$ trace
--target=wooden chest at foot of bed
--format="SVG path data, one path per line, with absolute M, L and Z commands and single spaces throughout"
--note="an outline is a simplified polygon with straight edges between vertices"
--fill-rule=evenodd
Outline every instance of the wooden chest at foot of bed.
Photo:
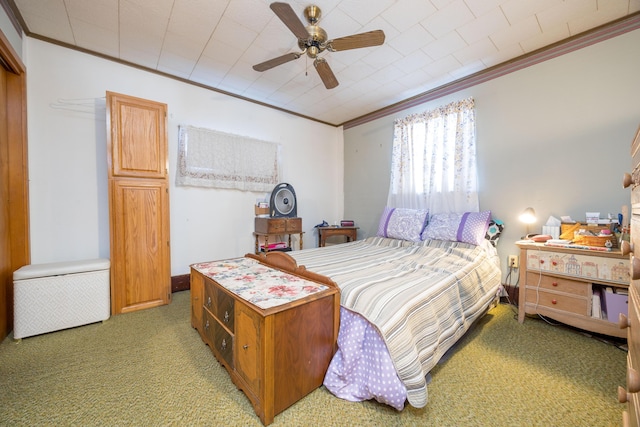
M 335 351 L 339 324 L 339 291 L 333 282 L 318 283 L 309 279 L 264 266 L 254 260 L 237 259 L 210 263 L 193 264 L 191 270 L 192 326 L 196 328 L 217 359 L 227 370 L 233 382 L 250 400 L 256 413 L 264 425 L 272 423 L 275 416 L 320 386 Z M 259 294 L 249 281 L 233 289 L 229 289 L 228 281 L 239 282 L 238 277 L 256 277 L 264 271 L 275 287 L 283 289 L 290 278 L 292 287 L 297 286 L 305 288 L 305 294 L 299 298 L 277 301 L 278 297 L 273 296 L 251 301 L 242 296 Z M 268 288 L 269 283 L 261 283 Z

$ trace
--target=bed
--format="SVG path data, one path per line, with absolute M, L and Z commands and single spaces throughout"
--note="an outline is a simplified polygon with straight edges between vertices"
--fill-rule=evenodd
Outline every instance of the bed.
M 389 221 L 379 236 L 343 244 L 277 254 L 275 258 L 290 257 L 292 263 L 329 278 L 338 284 L 341 292 L 340 327 L 337 351 L 332 360 L 323 383 L 335 396 L 351 401 L 376 400 L 402 411 L 406 402 L 417 408 L 424 407 L 428 401 L 427 376 L 446 351 L 454 345 L 478 318 L 484 314 L 500 293 L 501 275 L 495 244 L 498 237 L 488 235 L 487 230 L 492 222 L 486 216 L 472 239 L 464 238 L 459 234 L 463 214 L 454 214 L 443 222 L 440 218 L 431 217 L 430 229 L 419 222 L 421 215 L 416 215 L 418 235 L 389 232 Z M 269 256 L 262 256 L 263 261 L 269 263 Z M 405 220 L 404 231 L 409 228 Z

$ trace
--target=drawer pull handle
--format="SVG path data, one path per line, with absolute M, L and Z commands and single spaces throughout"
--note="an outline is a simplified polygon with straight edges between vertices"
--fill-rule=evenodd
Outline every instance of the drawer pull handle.
M 624 173 L 623 178 L 623 188 L 627 188 L 632 184 L 634 183 L 631 174 L 627 173 Z
M 555 266 L 559 265 L 558 264 L 557 261 L 552 261 L 552 265 Z
M 205 330 L 207 330 L 208 331 L 210 326 L 209 324 L 209 320 L 207 320 L 205 324 Z
M 623 240 L 622 239 L 621 246 L 621 251 L 623 255 L 627 255 L 632 252 L 633 252 L 634 247 L 633 246 L 629 241 Z
M 632 269 L 631 274 L 631 279 L 636 280 L 640 279 L 640 259 L 633 257 L 632 258 L 631 267 Z
M 627 368 L 627 388 L 629 393 L 635 393 L 640 391 L 640 374 L 636 370 L 632 368 Z
M 619 319 L 618 324 L 620 329 L 625 329 L 631 326 L 628 318 L 625 314 L 621 313 L 619 313 Z
M 556 282 L 552 282 L 552 286 L 557 287 L 558 285 L 558 283 Z
M 246 344 L 244 346 L 243 344 L 243 349 L 246 350 L 247 350 L 249 346 Z
M 539 260 L 540 264 L 544 264 L 544 260 L 540 260 L 540 262 Z
M 227 345 L 226 340 L 227 339 L 223 339 L 221 343 L 221 350 L 226 350 Z
M 229 312 L 227 311 L 225 311 L 224 318 L 225 319 L 223 319 L 225 323 L 228 323 L 229 321 Z
M 618 399 L 619 403 L 625 403 L 628 401 L 629 397 L 629 396 L 625 388 L 621 386 L 619 386 L 618 389 Z
M 211 297 L 208 297 L 206 305 L 210 308 L 212 303 Z
M 556 299 L 552 299 L 551 301 L 553 305 L 554 303 L 554 305 L 557 304 L 557 300 Z

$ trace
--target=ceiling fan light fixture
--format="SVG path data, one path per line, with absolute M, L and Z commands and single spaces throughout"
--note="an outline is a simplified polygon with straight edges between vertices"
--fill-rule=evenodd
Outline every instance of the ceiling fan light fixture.
M 321 52 L 319 48 L 316 46 L 311 45 L 307 50 L 307 54 L 310 58 L 315 59 L 320 52 Z

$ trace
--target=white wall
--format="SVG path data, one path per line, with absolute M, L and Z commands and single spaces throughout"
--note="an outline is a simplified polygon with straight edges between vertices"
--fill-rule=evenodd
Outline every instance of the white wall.
M 304 247 L 316 246 L 313 226 L 324 219 L 343 218 L 343 140 L 342 129 L 321 124 L 151 73 L 33 39 L 26 38 L 26 48 L 30 193 L 31 255 L 32 263 L 40 263 L 103 257 L 109 258 L 109 222 L 108 218 L 105 91 L 112 91 L 168 104 L 169 155 L 172 275 L 186 274 L 190 263 L 240 256 L 253 251 L 253 203 L 266 194 L 247 192 L 175 186 L 178 126 L 185 124 L 276 142 L 282 144 L 283 164 L 282 181 L 293 185 L 298 198 L 298 216 L 303 218 Z M 60 108 L 60 100 L 88 101 L 89 107 L 66 105 Z
M 516 218 L 529 205 L 537 211 L 539 222 L 532 227 L 531 232 L 539 232 L 549 216 L 569 215 L 578 220 L 584 220 L 586 211 L 617 214 L 623 205 L 630 205 L 630 191 L 622 189 L 622 175 L 630 169 L 630 144 L 640 122 L 640 53 L 640 29 L 458 92 L 453 94 L 345 131 L 345 216 L 356 220 L 361 228 L 361 237 L 375 234 L 379 216 L 386 202 L 394 119 L 471 96 L 475 98 L 481 210 L 490 210 L 507 226 L 498 247 L 504 265 L 508 254 L 518 254 L 515 243 L 527 229 Z
M 4 7 L 0 7 L 0 28 L 2 32 L 16 53 L 20 58 L 22 60 L 24 56 L 23 53 L 23 33 L 16 30 L 11 21 L 11 20 L 5 11 Z

